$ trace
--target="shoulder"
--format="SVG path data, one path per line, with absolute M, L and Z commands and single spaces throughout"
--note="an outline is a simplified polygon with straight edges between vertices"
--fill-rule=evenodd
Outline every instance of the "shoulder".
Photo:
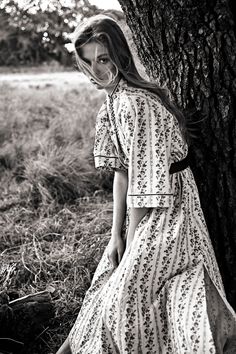
M 160 98 L 155 94 L 151 92 L 147 89 L 136 87 L 129 85 L 126 81 L 122 80 L 121 84 L 119 86 L 117 91 L 113 94 L 112 100 L 116 106 L 122 106 L 136 111 L 145 108 L 143 107 L 154 109 L 166 109 L 162 103 Z
M 115 92 L 112 98 L 112 109 L 114 114 L 118 116 L 123 116 L 138 117 L 144 122 L 144 119 L 151 120 L 166 127 L 170 127 L 174 124 L 175 118 L 171 112 L 166 108 L 157 94 L 151 92 L 147 89 L 134 87 L 130 85 L 125 81 L 123 81 Z

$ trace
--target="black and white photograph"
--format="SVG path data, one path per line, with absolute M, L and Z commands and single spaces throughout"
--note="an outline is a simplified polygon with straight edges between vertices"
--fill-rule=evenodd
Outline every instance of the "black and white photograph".
M 0 0 L 0 354 L 236 354 L 236 68 L 236 7 L 232 0 Z

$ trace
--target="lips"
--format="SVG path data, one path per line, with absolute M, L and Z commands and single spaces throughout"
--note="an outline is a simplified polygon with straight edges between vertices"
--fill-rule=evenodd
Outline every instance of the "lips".
M 93 84 L 97 85 L 98 83 L 92 78 L 90 78 L 90 82 Z

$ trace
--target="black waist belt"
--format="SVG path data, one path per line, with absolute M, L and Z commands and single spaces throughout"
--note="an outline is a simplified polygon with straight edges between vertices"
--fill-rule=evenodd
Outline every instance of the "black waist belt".
M 171 164 L 169 172 L 171 174 L 182 171 L 182 170 L 186 169 L 189 165 L 189 157 L 188 155 L 182 160 L 178 161 Z

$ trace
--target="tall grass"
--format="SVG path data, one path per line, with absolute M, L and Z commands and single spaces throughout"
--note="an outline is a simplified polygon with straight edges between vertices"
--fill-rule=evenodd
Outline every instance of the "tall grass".
M 55 317 L 33 343 L 28 344 L 25 353 L 38 354 L 50 354 L 55 352 L 68 333 L 80 308 L 85 292 L 89 285 L 94 271 L 109 237 L 112 214 L 111 189 L 111 176 L 94 170 L 92 153 L 95 121 L 96 114 L 105 96 L 86 84 L 82 84 L 76 88 L 69 87 L 15 88 L 5 85 L 0 86 L 0 223 L 1 227 L 0 244 L 0 275 L 1 287 L 10 294 L 16 292 L 20 296 L 46 289 L 53 289 L 53 301 L 55 308 Z

